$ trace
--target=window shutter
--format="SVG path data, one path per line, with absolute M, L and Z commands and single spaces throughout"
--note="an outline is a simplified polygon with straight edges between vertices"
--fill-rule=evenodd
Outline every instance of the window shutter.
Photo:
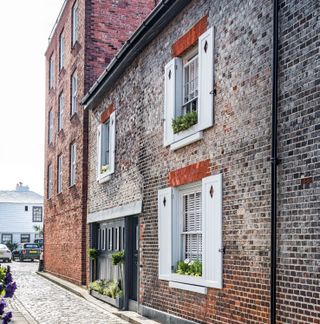
M 200 128 L 203 129 L 213 126 L 213 95 L 212 93 L 214 85 L 214 31 L 213 27 L 212 27 L 200 36 L 198 41 L 199 55 L 199 116 L 199 120 Z
M 165 79 L 164 118 L 164 146 L 170 145 L 174 140 L 174 136 L 172 126 L 172 121 L 175 117 L 175 109 L 181 109 L 182 103 L 182 60 L 179 58 L 173 58 L 165 67 Z
M 102 128 L 102 124 L 100 124 L 97 129 L 97 163 L 97 168 L 96 173 L 97 173 L 96 177 L 98 181 L 100 179 L 101 163 L 101 144 Z
M 172 260 L 172 248 L 171 244 L 172 240 L 172 188 L 166 188 L 158 191 L 158 242 L 159 252 L 158 265 L 159 279 L 166 280 L 170 280 Z
M 110 173 L 113 173 L 115 168 L 115 134 L 116 136 L 115 129 L 115 110 L 110 116 Z
M 222 276 L 223 272 L 223 254 L 222 250 L 223 246 L 222 233 L 222 174 L 205 177 L 202 181 L 202 193 L 203 219 L 204 239 L 203 243 L 204 253 L 203 272 L 205 280 L 210 282 L 210 287 L 218 288 L 222 288 L 223 284 Z

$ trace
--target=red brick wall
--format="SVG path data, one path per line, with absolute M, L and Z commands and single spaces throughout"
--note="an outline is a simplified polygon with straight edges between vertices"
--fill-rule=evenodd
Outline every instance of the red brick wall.
M 85 69 L 87 77 L 85 85 L 85 92 L 89 89 L 125 42 L 138 27 L 155 6 L 155 0 L 133 0 L 127 1 L 123 0 L 117 1 L 101 0 L 99 1 L 87 1 L 86 12 L 86 25 L 88 30 L 87 37 L 87 44 L 88 50 L 85 59 Z
M 87 182 L 88 114 L 79 103 L 77 114 L 70 118 L 70 81 L 72 73 L 77 69 L 78 81 L 78 101 L 80 101 L 91 84 L 95 81 L 107 64 L 130 34 L 153 7 L 154 2 L 150 0 L 133 1 L 129 4 L 125 1 L 113 1 L 109 0 L 99 1 L 78 0 L 79 10 L 79 23 L 78 40 L 75 45 L 71 47 L 71 11 L 74 1 L 69 0 L 66 5 L 46 52 L 46 122 L 45 163 L 45 234 L 45 249 L 44 256 L 45 270 L 77 284 L 84 284 L 87 280 L 88 261 L 86 253 L 87 241 L 87 227 L 86 223 L 87 207 Z M 75 186 L 69 187 L 70 144 L 74 141 L 77 146 L 77 180 Z M 62 90 L 65 96 L 65 104 L 63 122 L 63 130 L 57 133 L 58 113 L 58 97 Z M 65 41 L 65 68 L 59 71 L 58 59 L 59 45 L 59 35 L 64 29 Z M 63 186 L 62 193 L 57 194 L 57 158 L 58 154 L 63 154 Z M 53 52 L 55 63 L 55 83 L 53 89 L 48 90 L 48 61 Z M 47 200 L 47 169 L 50 162 L 53 167 L 53 195 L 51 199 Z M 48 145 L 48 114 L 51 108 L 53 112 L 54 138 L 53 144 Z

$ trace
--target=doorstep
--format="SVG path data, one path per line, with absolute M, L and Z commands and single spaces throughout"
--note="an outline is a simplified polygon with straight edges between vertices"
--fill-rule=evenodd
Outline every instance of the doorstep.
M 91 296 L 86 288 L 76 285 L 58 277 L 46 272 L 35 272 L 40 276 L 51 281 L 56 284 L 77 295 L 85 299 L 96 306 L 103 309 L 108 312 L 117 316 L 122 319 L 134 324 L 157 324 L 160 323 L 142 316 L 135 312 L 129 311 L 122 311 Z

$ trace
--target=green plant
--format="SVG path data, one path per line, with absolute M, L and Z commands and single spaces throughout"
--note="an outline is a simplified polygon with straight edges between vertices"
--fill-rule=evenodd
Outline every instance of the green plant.
M 6 268 L 0 266 L 0 285 L 2 284 L 6 275 L 7 270 L 6 269 Z
M 115 299 L 118 297 L 122 296 L 122 292 L 119 285 L 119 281 L 115 280 L 114 281 L 110 281 L 106 288 L 103 289 L 103 294 L 107 296 Z
M 43 237 L 44 232 L 43 231 L 43 226 L 39 225 L 34 225 L 33 227 L 36 232 L 37 232 L 40 237 Z
M 124 263 L 124 259 L 125 255 L 124 256 L 124 251 L 117 251 L 119 252 L 114 252 L 112 255 L 112 264 L 115 265 L 123 264 Z
M 198 276 L 196 277 L 202 276 L 202 263 L 199 261 L 191 261 L 188 259 L 184 260 L 186 261 L 181 261 L 177 262 L 176 273 L 184 275 Z
M 10 251 L 12 251 L 17 248 L 18 244 L 16 243 L 6 242 L 8 243 L 5 243 L 7 247 L 8 247 Z
M 90 289 L 95 291 L 99 293 L 115 299 L 122 296 L 124 294 L 123 293 L 120 287 L 120 282 L 116 280 L 108 280 L 102 279 L 104 280 L 98 280 L 90 283 L 89 286 Z
M 99 254 L 98 250 L 94 248 L 89 248 L 88 251 L 88 255 L 91 260 L 96 260 L 98 258 Z
M 174 135 L 175 134 L 182 131 L 187 129 L 194 125 L 198 122 L 198 117 L 197 112 L 189 112 L 185 114 L 180 116 L 179 116 L 172 120 L 172 126 Z

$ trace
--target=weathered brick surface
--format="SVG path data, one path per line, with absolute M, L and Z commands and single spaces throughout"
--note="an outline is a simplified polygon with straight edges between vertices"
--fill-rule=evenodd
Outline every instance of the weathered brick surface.
M 140 216 L 140 285 L 139 296 L 141 304 L 191 320 L 204 323 L 268 323 L 269 309 L 270 218 L 271 92 L 272 36 L 272 6 L 270 2 L 258 0 L 248 2 L 240 1 L 221 2 L 200 0 L 191 2 L 136 59 L 110 91 L 105 92 L 105 99 L 90 114 L 89 155 L 89 188 L 88 213 L 94 212 L 143 199 L 143 212 Z M 224 289 L 209 289 L 206 295 L 168 288 L 168 282 L 158 280 L 157 190 L 167 187 L 169 172 L 206 160 L 210 160 L 210 174 L 223 172 L 223 235 L 226 252 L 224 259 Z M 215 45 L 215 85 L 218 93 L 214 99 L 215 115 L 215 126 L 205 131 L 204 139 L 173 152 L 163 146 L 163 80 L 164 68 L 171 58 L 171 46 L 207 14 L 208 27 L 214 26 L 216 30 Z M 100 185 L 96 180 L 96 130 L 104 110 L 112 103 L 116 110 L 116 157 L 115 172 L 110 181 Z
M 87 203 L 87 150 L 88 114 L 79 104 L 77 114 L 70 118 L 71 87 L 70 82 L 72 73 L 76 70 L 78 78 L 78 102 L 97 78 L 118 49 L 151 9 L 154 4 L 153 0 L 121 1 L 94 1 L 78 0 L 79 12 L 79 23 L 78 42 L 71 48 L 71 12 L 74 1 L 68 0 L 66 5 L 46 52 L 47 63 L 52 53 L 55 61 L 55 83 L 53 88 L 49 91 L 46 83 L 46 137 L 45 160 L 45 194 L 47 198 L 47 167 L 51 162 L 53 167 L 53 197 L 49 200 L 45 199 L 45 267 L 46 271 L 53 273 L 78 284 L 82 284 L 86 282 L 88 263 L 86 255 L 87 237 L 86 219 Z M 75 186 L 69 187 L 70 144 L 74 141 L 77 146 L 77 180 Z M 59 46 L 59 35 L 63 29 L 65 37 L 65 68 L 59 72 L 58 58 Z M 58 154 L 63 154 L 63 192 L 57 195 L 57 158 Z M 58 97 L 63 90 L 65 101 L 63 121 L 63 130 L 57 133 L 58 115 Z M 53 144 L 48 145 L 48 112 L 53 109 L 54 139 Z M 46 68 L 46 80 L 48 80 L 48 62 Z
M 320 1 L 308 1 L 294 2 L 280 0 L 279 4 L 280 8 L 280 33 L 279 44 L 280 49 L 279 56 L 280 61 L 279 74 L 279 149 L 281 162 L 279 166 L 279 195 L 278 242 L 279 246 L 278 265 L 278 323 L 320 323 L 320 276 L 320 251 L 319 247 L 320 237 L 320 181 L 320 159 L 319 154 L 320 132 L 320 43 L 319 39 L 320 31 L 319 17 L 320 9 Z

